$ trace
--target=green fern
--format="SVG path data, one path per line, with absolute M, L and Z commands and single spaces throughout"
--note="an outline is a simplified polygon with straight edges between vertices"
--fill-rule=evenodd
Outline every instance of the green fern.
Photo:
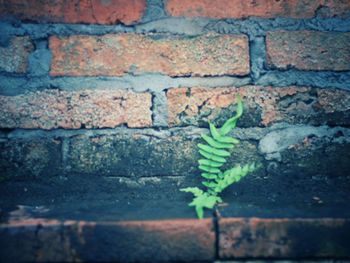
M 201 176 L 206 180 L 201 183 L 207 188 L 205 191 L 197 187 L 182 188 L 180 191 L 192 193 L 195 196 L 189 206 L 194 206 L 199 219 L 203 218 L 204 212 L 204 208 L 211 209 L 217 204 L 223 202 L 219 195 L 223 190 L 232 184 L 240 181 L 244 177 L 258 168 L 255 164 L 248 164 L 242 167 L 238 165 L 224 172 L 219 169 L 226 161 L 225 157 L 229 157 L 230 153 L 228 150 L 233 148 L 239 141 L 233 137 L 226 136 L 232 129 L 236 127 L 236 123 L 243 113 L 243 103 L 240 97 L 237 95 L 237 107 L 235 116 L 227 120 L 221 128 L 217 129 L 213 124 L 209 122 L 210 131 L 210 135 L 202 134 L 201 137 L 207 143 L 205 144 L 199 143 L 198 146 L 200 155 L 205 158 L 198 160 L 199 165 L 198 168 L 202 171 Z

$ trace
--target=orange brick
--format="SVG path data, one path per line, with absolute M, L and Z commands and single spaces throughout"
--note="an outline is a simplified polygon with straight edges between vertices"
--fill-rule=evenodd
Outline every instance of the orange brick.
M 322 15 L 324 17 L 332 17 L 336 15 L 345 15 L 350 9 L 350 1 L 345 1 L 333 0 L 329 1 L 323 0 L 283 0 L 279 1 L 267 0 L 257 0 L 253 1 L 241 0 L 218 0 L 214 1 L 210 0 L 168 0 L 166 7 L 168 13 L 173 16 L 197 17 L 224 18 L 239 18 L 252 17 L 273 18 L 277 17 L 298 18 L 311 18 L 315 16 L 317 11 L 322 7 L 326 10 Z
M 274 31 L 268 33 L 266 38 L 267 58 L 269 67 L 284 69 L 291 67 L 303 70 L 320 70 L 341 71 L 350 70 L 350 33 L 306 31 Z
M 350 109 L 349 105 L 350 95 L 350 91 L 340 90 L 334 90 L 330 91 L 326 90 L 307 87 L 299 87 L 293 86 L 280 88 L 276 87 L 248 86 L 237 88 L 233 87 L 219 88 L 202 88 L 198 87 L 190 88 L 176 88 L 168 90 L 167 94 L 168 102 L 168 122 L 170 126 L 198 125 L 205 123 L 209 120 L 222 126 L 222 121 L 231 116 L 234 112 L 237 94 L 241 95 L 244 101 L 245 107 L 245 113 L 239 122 L 240 126 L 248 127 L 257 126 L 268 126 L 277 122 L 287 122 L 295 124 L 306 124 L 321 125 L 325 124 L 334 125 L 349 125 Z
M 126 124 L 130 127 L 147 127 L 152 125 L 151 112 L 151 95 L 148 93 L 135 93 L 127 91 L 115 90 L 89 90 L 73 92 L 54 90 L 47 90 L 15 96 L 0 96 L 0 109 L 2 113 L 0 117 L 0 128 L 21 128 L 32 129 L 39 128 L 43 129 L 66 128 L 64 129 L 94 128 L 115 127 L 122 124 Z
M 50 41 L 50 45 L 53 55 L 51 75 L 56 76 L 68 75 L 75 76 L 95 76 L 99 75 L 120 76 L 129 72 L 138 73 L 146 73 L 148 72 L 166 74 L 172 76 L 184 76 L 191 75 L 195 76 L 218 75 L 224 75 L 228 74 L 237 75 L 247 75 L 249 72 L 249 59 L 248 40 L 246 36 L 242 35 L 219 35 L 213 34 L 201 36 L 193 38 L 182 38 L 170 39 L 155 35 L 118 34 L 114 35 L 94 36 L 74 36 L 62 38 L 55 37 L 51 37 Z

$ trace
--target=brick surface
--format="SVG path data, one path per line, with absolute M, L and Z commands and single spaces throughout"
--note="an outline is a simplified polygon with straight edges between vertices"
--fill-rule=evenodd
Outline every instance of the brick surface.
M 13 178 L 19 178 L 48 177 L 58 175 L 61 171 L 61 141 L 54 139 L 44 139 L 22 140 L 16 140 L 0 141 L 0 165 L 1 177 L 2 179 Z
M 150 72 L 166 74 L 172 76 L 185 76 L 190 75 L 197 76 L 234 74 L 232 75 L 245 75 L 249 73 L 249 59 L 248 40 L 246 36 L 240 35 L 207 35 L 189 38 L 166 38 L 165 36 L 155 35 L 118 34 L 114 35 L 94 36 L 74 36 L 62 38 L 55 37 L 51 37 L 50 41 L 50 45 L 53 55 L 51 71 L 51 75 L 56 76 L 64 75 L 79 76 L 93 76 L 98 75 L 119 76 L 129 73 L 137 74 Z
M 220 230 L 219 251 L 219 255 L 221 259 L 240 258 L 326 258 L 350 257 L 350 246 L 347 240 L 350 233 L 350 224 L 349 220 L 343 219 L 321 219 L 266 219 L 254 218 L 250 219 L 236 218 L 224 218 L 219 221 Z
M 120 22 L 126 24 L 131 24 L 140 21 L 146 7 L 146 0 L 94 0 L 90 1 L 70 0 L 71 1 L 63 0 L 54 1 L 48 0 L 0 0 L 0 17 L 13 16 L 19 19 L 40 22 L 68 23 L 115 24 Z
M 230 0 L 232 1 L 222 0 L 213 1 L 209 0 L 168 0 L 166 7 L 168 14 L 175 16 L 195 17 L 226 18 L 243 18 L 253 16 L 253 17 L 272 18 L 278 17 L 299 18 L 311 18 L 317 15 L 324 17 L 332 17 L 338 15 L 345 15 L 350 9 L 350 2 L 346 1 L 330 0 L 332 1 L 318 0 L 284 0 L 280 1 L 262 0 L 253 1 L 237 0 Z
M 148 135 L 140 132 L 132 135 L 125 134 L 97 136 L 96 137 L 80 136 L 75 137 L 70 140 L 69 149 L 69 154 L 67 161 L 72 173 L 106 176 L 140 177 L 145 176 L 191 176 L 193 179 L 196 174 L 199 174 L 197 161 L 200 157 L 196 145 L 199 141 L 199 134 L 195 135 L 180 133 L 163 137 Z M 240 146 L 231 150 L 233 155 L 228 159 L 226 166 L 230 167 L 238 163 L 252 162 L 254 161 L 258 162 L 262 160 L 257 151 L 257 146 L 248 142 L 242 142 Z
M 29 37 L 15 37 L 11 39 L 9 44 L 5 47 L 0 47 L 0 71 L 11 73 L 26 73 L 28 69 L 28 58 L 30 53 L 34 50 L 34 46 Z
M 0 96 L 0 108 L 2 113 L 0 117 L 0 127 L 3 128 L 49 129 L 60 128 L 71 129 L 115 127 L 122 124 L 126 124 L 130 127 L 146 127 L 152 125 L 151 112 L 151 95 L 147 93 L 135 93 L 127 91 L 107 89 L 109 90 L 85 90 L 72 92 L 68 91 L 48 90 L 29 93 L 11 97 L 7 96 Z
M 267 60 L 270 67 L 283 69 L 294 68 L 305 70 L 318 70 L 343 71 L 350 70 L 350 33 L 325 32 L 309 31 L 275 31 L 267 33 L 266 40 Z
M 215 235 L 211 218 L 200 221 L 194 219 L 192 220 L 175 220 L 153 221 L 136 221 L 122 222 L 114 224 L 97 225 L 94 227 L 83 227 L 83 235 L 86 242 L 81 257 L 87 261 L 100 261 L 137 262 L 176 262 L 209 261 L 215 259 Z M 111 245 L 106 248 L 106 243 Z
M 71 221 L 60 222 L 55 220 L 33 219 L 27 219 L 0 225 L 0 244 L 0 257 L 9 261 L 76 261 L 93 262 L 97 261 L 130 262 L 143 262 L 212 261 L 215 256 L 215 235 L 211 219 L 199 220 L 179 220 L 111 222 L 101 223 L 97 222 Z
M 317 125 L 325 124 L 334 125 L 350 125 L 350 105 L 350 92 L 343 90 L 327 90 L 305 87 L 297 87 L 293 86 L 284 88 L 272 87 L 247 86 L 238 88 L 231 87 L 225 88 L 176 88 L 168 90 L 167 94 L 168 102 L 169 126 L 177 126 L 194 125 L 207 126 L 207 121 L 209 120 L 218 125 L 222 125 L 233 113 L 235 109 L 236 94 L 240 94 L 244 100 L 245 106 L 245 112 L 238 125 L 242 127 L 267 126 L 277 122 L 301 123 L 305 123 Z

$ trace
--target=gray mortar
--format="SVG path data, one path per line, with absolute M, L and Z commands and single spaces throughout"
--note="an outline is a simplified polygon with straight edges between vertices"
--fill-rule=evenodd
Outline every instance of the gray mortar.
M 35 46 L 36 48 L 34 52 L 32 52 L 29 58 L 29 77 L 47 76 L 50 70 L 51 60 L 51 53 L 49 49 L 48 48 L 48 41 L 45 39 L 41 40 L 36 40 L 35 42 Z
M 274 160 L 281 161 L 281 156 L 280 152 L 286 149 L 295 144 L 302 142 L 306 138 L 310 136 L 315 136 L 321 138 L 334 138 L 337 133 L 342 132 L 343 136 L 342 137 L 343 142 L 350 142 L 350 129 L 338 127 L 331 128 L 327 126 L 313 127 L 315 126 L 297 125 L 299 126 L 290 127 L 279 129 L 274 130 L 268 133 L 260 140 L 259 145 L 259 151 L 264 155 L 267 160 Z
M 67 130 L 63 129 L 45 130 L 37 129 L 39 130 L 17 129 L 0 132 L 0 139 L 7 140 L 20 139 L 51 138 L 70 138 L 76 136 L 83 135 L 88 137 L 92 137 L 102 135 L 114 135 L 118 134 L 131 136 L 137 134 L 147 137 L 164 138 L 175 135 L 182 135 L 194 139 L 199 138 L 200 134 L 209 132 L 209 129 L 203 128 L 199 128 L 195 126 L 153 129 L 152 128 L 132 129 L 123 126 L 123 127 L 96 129 L 87 129 Z M 264 128 L 255 127 L 251 128 L 236 128 L 228 134 L 241 140 L 265 141 L 261 153 L 266 154 L 274 152 L 273 148 L 267 146 L 269 142 L 269 140 L 265 138 L 273 136 L 268 134 L 276 133 L 279 136 L 285 132 L 295 132 L 294 129 L 302 131 L 306 127 L 306 132 L 313 131 L 317 134 L 320 134 L 326 130 L 328 135 L 326 136 L 334 136 L 337 132 L 341 131 L 345 137 L 350 137 L 350 128 L 322 126 L 318 127 L 302 125 L 298 125 L 294 126 L 286 123 L 280 123 Z
M 153 114 L 153 125 L 157 127 L 167 127 L 168 125 L 168 121 L 167 100 L 165 92 L 156 92 L 158 93 L 153 93 L 153 104 L 152 102 L 153 108 L 152 112 Z
M 255 84 L 265 86 L 288 86 L 293 85 L 306 86 L 318 88 L 336 88 L 346 90 L 350 90 L 350 72 L 344 72 L 340 73 L 336 72 L 330 72 L 324 71 L 320 72 L 312 71 L 303 71 L 292 69 L 284 71 L 271 70 L 267 72 L 258 79 L 256 80 Z
M 265 65 L 266 51 L 265 42 L 265 38 L 263 37 L 256 37 L 250 36 L 249 42 L 250 50 L 249 48 L 250 56 L 250 63 L 251 74 L 250 74 L 253 80 L 253 81 L 257 81 L 260 77 L 261 75 L 265 73 L 265 68 L 264 70 Z
M 135 32 L 140 33 L 147 33 L 151 32 L 162 33 L 169 33 L 177 35 L 186 35 L 191 36 L 200 35 L 205 33 L 205 28 L 208 24 L 208 20 L 199 18 L 194 19 L 188 18 L 176 18 L 173 17 L 169 18 L 165 18 L 158 20 L 135 26 Z
M 243 78 L 226 76 L 220 77 L 208 77 L 204 78 L 196 77 L 191 78 L 185 77 L 172 78 L 168 76 L 159 74 L 147 74 L 145 75 L 126 75 L 122 77 L 60 77 L 52 78 L 47 76 L 41 77 L 32 77 L 0 76 L 0 95 L 6 95 L 11 96 L 21 94 L 27 91 L 41 90 L 48 88 L 54 88 L 71 91 L 85 89 L 97 89 L 102 88 L 123 89 L 132 90 L 138 92 L 150 91 L 151 92 L 160 92 L 170 88 L 185 87 L 222 87 L 231 86 L 240 87 L 246 85 L 251 84 L 251 80 L 248 78 Z

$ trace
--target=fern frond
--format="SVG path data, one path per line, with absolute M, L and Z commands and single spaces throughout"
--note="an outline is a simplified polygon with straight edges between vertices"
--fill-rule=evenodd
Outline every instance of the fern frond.
M 236 127 L 237 120 L 243 115 L 243 103 L 240 97 L 237 95 L 237 104 L 236 115 L 225 122 L 221 129 L 216 128 L 215 125 L 209 122 L 210 134 L 202 134 L 201 136 L 207 144 L 199 143 L 198 146 L 200 155 L 205 159 L 198 159 L 198 168 L 202 171 L 201 176 L 206 179 L 202 184 L 208 188 L 206 192 L 196 187 L 192 187 L 181 189 L 184 192 L 191 192 L 195 197 L 189 206 L 195 206 L 195 208 L 198 218 L 203 218 L 204 212 L 204 208 L 212 209 L 216 204 L 222 202 L 222 199 L 217 195 L 220 193 L 226 188 L 232 184 L 239 181 L 245 176 L 257 168 L 254 164 L 246 165 L 242 167 L 238 165 L 233 168 L 228 170 L 223 173 L 220 169 L 226 162 L 225 158 L 230 156 L 230 152 L 226 150 L 232 149 L 235 145 L 239 143 L 239 140 L 225 135 Z

